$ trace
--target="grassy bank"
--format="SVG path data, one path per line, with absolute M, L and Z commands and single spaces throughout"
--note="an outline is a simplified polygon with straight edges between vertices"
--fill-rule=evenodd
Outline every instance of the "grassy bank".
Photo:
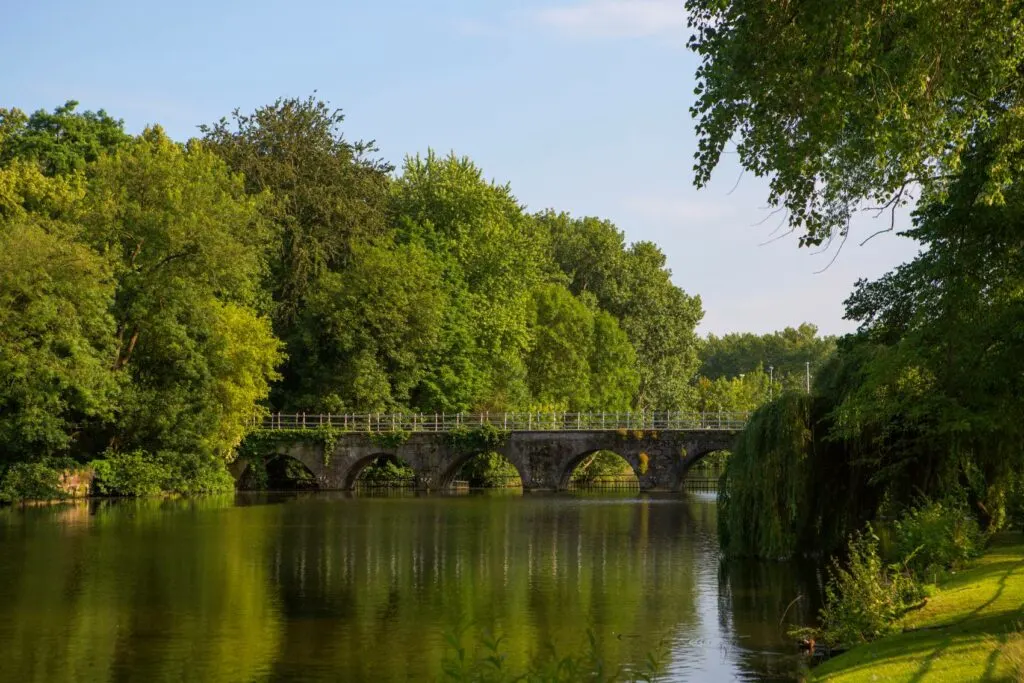
M 814 672 L 814 680 L 836 682 L 885 681 L 1008 681 L 1023 680 L 1024 671 L 1016 668 L 1024 657 L 1024 643 L 1021 636 L 1013 634 L 1024 630 L 1024 535 L 1006 534 L 996 538 L 987 552 L 968 569 L 957 573 L 941 583 L 939 591 L 921 608 L 903 617 L 903 632 L 854 649 L 818 667 Z

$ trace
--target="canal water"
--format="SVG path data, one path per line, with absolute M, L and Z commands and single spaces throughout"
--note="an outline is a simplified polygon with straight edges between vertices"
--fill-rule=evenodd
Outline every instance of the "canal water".
M 71 505 L 0 510 L 0 678 L 1 682 L 178 681 L 438 681 L 462 645 L 467 660 L 486 657 L 489 636 L 499 635 L 503 666 L 518 674 L 551 654 L 604 663 L 606 670 L 642 671 L 650 655 L 659 663 L 666 681 L 794 680 L 802 660 L 784 631 L 814 615 L 818 581 L 815 571 L 784 563 L 724 563 L 718 554 L 716 502 L 712 494 L 648 495 L 632 494 L 571 495 L 353 496 L 339 494 L 245 495 L 188 500 L 95 501 Z

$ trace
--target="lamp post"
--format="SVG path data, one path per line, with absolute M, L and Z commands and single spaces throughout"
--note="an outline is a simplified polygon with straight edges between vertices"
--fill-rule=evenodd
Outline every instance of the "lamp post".
M 807 360 L 805 364 L 806 370 L 806 393 L 809 394 L 810 392 L 810 378 L 809 365 L 811 364 Z
M 770 382 L 769 386 L 770 392 L 770 400 L 773 400 L 773 372 L 774 368 L 770 364 L 769 368 L 770 374 Z

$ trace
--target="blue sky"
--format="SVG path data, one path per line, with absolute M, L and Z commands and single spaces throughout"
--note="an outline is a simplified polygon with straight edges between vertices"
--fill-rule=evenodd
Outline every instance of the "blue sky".
M 124 119 L 131 132 L 158 122 L 179 140 L 196 134 L 196 125 L 216 120 L 238 106 L 247 112 L 280 96 L 318 95 L 345 110 L 347 137 L 377 140 L 383 157 L 398 165 L 405 155 L 433 149 L 472 157 L 492 179 L 510 183 L 517 197 L 532 210 L 548 208 L 608 218 L 625 231 L 628 240 L 653 240 L 665 251 L 676 284 L 702 297 L 706 312 L 701 332 L 768 331 L 807 321 L 832 334 L 854 327 L 842 318 L 842 302 L 858 277 L 875 277 L 917 253 L 914 243 L 888 234 L 857 246 L 870 234 L 888 225 L 888 219 L 862 218 L 839 256 L 797 248 L 793 235 L 770 242 L 777 225 L 765 208 L 766 186 L 726 158 L 709 187 L 699 191 L 692 186 L 693 123 L 689 115 L 696 58 L 685 49 L 687 33 L 681 0 L 586 0 L 526 2 L 375 0 L 366 2 L 315 0 L 179 0 L 175 2 L 34 0 L 7 8 L 0 34 L 8 58 L 0 74 L 0 106 L 47 110 L 71 98 Z

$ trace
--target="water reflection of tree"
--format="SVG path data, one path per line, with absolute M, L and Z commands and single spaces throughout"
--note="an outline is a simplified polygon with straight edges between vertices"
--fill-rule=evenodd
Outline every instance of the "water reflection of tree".
M 735 656 L 745 670 L 791 674 L 797 664 L 794 659 L 798 657 L 794 641 L 786 634 L 791 627 L 813 623 L 820 605 L 822 587 L 817 566 L 812 562 L 778 562 L 738 559 L 722 560 L 719 567 L 720 632 L 723 638 L 735 643 Z
M 478 501 L 419 499 L 384 505 L 371 501 L 344 507 L 345 521 L 317 519 L 317 505 L 288 508 L 271 552 L 283 560 L 274 582 L 281 587 L 281 606 L 288 619 L 276 673 L 284 677 L 298 674 L 306 661 L 317 660 L 338 679 L 428 679 L 437 677 L 443 653 L 442 631 L 473 622 L 467 641 L 489 626 L 505 634 L 509 665 L 520 668 L 551 644 L 562 652 L 579 648 L 589 625 L 601 641 L 601 654 L 612 664 L 639 662 L 672 630 L 694 624 L 693 550 L 681 539 L 687 516 L 683 506 L 584 500 L 569 504 L 527 499 Z
M 190 501 L 149 500 L 0 514 L 0 681 L 110 680 L 143 676 L 153 680 L 432 680 L 440 674 L 444 630 L 473 621 L 467 643 L 489 626 L 505 634 L 509 664 L 517 669 L 552 645 L 564 652 L 579 648 L 589 626 L 600 640 L 600 652 L 611 666 L 639 662 L 666 636 L 698 633 L 706 620 L 698 613 L 697 584 L 715 553 L 716 506 L 698 495 L 680 503 L 677 499 L 624 497 L 404 498 L 337 500 L 300 494 L 291 504 L 239 506 L 231 498 Z M 747 667 L 757 664 L 747 652 L 778 643 L 778 613 L 800 588 L 781 565 L 739 565 L 722 573 L 719 599 L 724 637 L 744 634 L 738 654 Z M 804 619 L 814 607 L 800 602 L 787 620 Z
M 278 617 L 265 581 L 264 538 L 251 534 L 254 510 L 232 509 L 232 497 L 196 501 L 140 500 L 108 505 L 84 504 L 28 511 L 21 520 L 19 538 L 5 533 L 0 523 L 0 576 L 6 578 L 0 589 L 0 681 L 71 681 L 144 679 L 154 681 L 203 680 L 213 681 L 256 680 L 277 652 Z

